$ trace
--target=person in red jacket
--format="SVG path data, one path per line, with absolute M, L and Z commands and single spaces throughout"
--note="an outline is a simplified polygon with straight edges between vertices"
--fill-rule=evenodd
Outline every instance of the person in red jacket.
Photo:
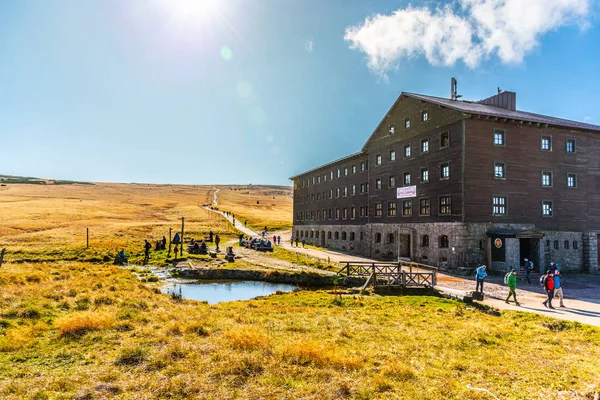
M 546 307 L 551 309 L 555 309 L 552 305 L 552 299 L 554 296 L 554 279 L 553 274 L 551 270 L 548 270 L 546 275 L 544 279 L 544 284 L 543 286 L 545 290 L 547 295 L 547 299 L 543 302 L 541 303 Z

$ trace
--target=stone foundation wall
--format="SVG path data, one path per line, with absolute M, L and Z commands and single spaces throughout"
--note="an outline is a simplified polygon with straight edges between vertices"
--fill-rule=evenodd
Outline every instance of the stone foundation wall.
M 334 225 L 304 225 L 294 228 L 294 237 L 298 236 L 300 240 L 305 239 L 308 244 L 345 251 L 351 254 L 360 255 L 380 260 L 397 260 L 399 256 L 409 254 L 413 261 L 440 267 L 473 269 L 482 264 L 488 264 L 488 246 L 492 245 L 486 233 L 490 228 L 498 228 L 520 230 L 529 230 L 535 227 L 527 224 L 469 224 L 457 223 L 396 224 Z M 531 250 L 533 259 L 540 260 L 534 268 L 538 271 L 549 269 L 551 261 L 557 263 L 567 270 L 572 269 L 583 269 L 598 271 L 598 256 L 597 235 L 593 233 L 545 231 L 544 238 L 535 243 Z M 490 266 L 495 270 L 507 271 L 511 266 L 518 270 L 523 263 L 520 254 L 520 240 L 516 238 L 505 238 L 505 262 L 495 262 Z M 423 239 L 426 234 L 429 239 L 427 246 Z M 444 241 L 442 236 L 447 236 L 447 248 Z M 555 241 L 559 246 L 555 249 Z

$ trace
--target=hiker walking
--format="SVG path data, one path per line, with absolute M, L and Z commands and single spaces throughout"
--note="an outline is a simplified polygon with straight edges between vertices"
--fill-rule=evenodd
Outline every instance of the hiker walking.
M 298 237 L 296 237 L 295 242 L 295 246 L 298 247 L 299 247 L 299 241 Z
M 560 307 L 565 307 L 563 300 L 562 280 L 560 270 L 557 269 L 554 275 L 554 291 L 555 296 L 559 298 L 560 302 Z
M 290 238 L 290 243 L 291 247 L 294 247 L 294 239 L 292 235 Z
M 279 246 L 280 245 L 281 237 L 279 236 L 277 236 L 277 245 Z
M 273 235 L 273 244 L 276 244 L 277 243 L 277 239 L 276 235 Z
M 526 277 L 528 284 L 531 284 L 530 276 L 531 272 L 533 269 L 533 262 L 532 262 L 527 258 L 524 259 L 525 263 L 525 269 Z
M 215 238 L 214 241 L 216 245 L 216 251 L 219 251 L 219 248 L 220 238 L 218 234 L 214 236 L 216 237 Z
M 163 236 L 161 243 L 161 249 L 164 250 L 166 249 L 166 246 L 167 240 L 165 236 Z
M 144 249 L 144 259 L 143 264 L 146 264 L 149 260 L 149 253 L 152 246 L 148 240 L 145 240 Z
M 547 299 L 542 303 L 546 308 L 555 309 L 552 305 L 552 300 L 554 296 L 554 278 L 551 270 L 548 270 L 546 275 L 542 276 L 542 281 L 544 289 L 547 295 Z
M 483 288 L 484 280 L 487 276 L 488 275 L 486 271 L 486 265 L 482 265 L 476 269 L 476 291 L 478 291 L 483 294 Z
M 507 275 L 505 278 L 507 284 L 509 288 L 509 292 L 507 297 L 505 301 L 507 305 L 508 303 L 509 305 L 509 299 L 512 293 L 516 305 L 518 306 L 520 305 L 517 300 L 516 295 L 516 285 L 517 281 L 516 277 L 516 273 L 515 269 L 511 269 L 511 270 Z
M 304 249 L 305 247 L 306 240 L 304 239 L 302 239 L 302 245 Z

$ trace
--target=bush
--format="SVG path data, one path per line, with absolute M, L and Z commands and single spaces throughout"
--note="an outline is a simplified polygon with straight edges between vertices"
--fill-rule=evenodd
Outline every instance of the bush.
M 56 323 L 56 325 L 59 330 L 61 336 L 65 337 L 72 336 L 79 336 L 92 331 L 98 331 L 110 328 L 114 325 L 114 318 L 111 314 L 104 313 L 82 312 L 60 319 Z

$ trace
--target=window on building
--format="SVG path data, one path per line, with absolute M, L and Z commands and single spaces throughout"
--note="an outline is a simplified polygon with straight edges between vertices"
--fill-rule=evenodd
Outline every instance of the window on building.
M 316 200 L 319 201 L 320 199 L 320 193 L 317 193 L 316 196 Z
M 301 188 L 304 188 L 304 179 L 302 179 L 300 183 Z
M 338 220 L 340 219 L 340 210 L 341 209 L 337 208 L 335 210 L 335 219 Z
M 429 236 L 427 235 L 423 235 L 421 239 L 421 246 L 424 247 L 429 247 Z
M 450 146 L 449 133 L 447 130 L 446 132 L 442 132 L 440 135 L 440 149 L 446 148 Z
M 376 178 L 375 181 L 375 188 L 376 190 L 380 190 L 382 187 L 382 182 L 381 178 Z
M 556 240 L 554 242 L 554 248 L 555 250 L 559 250 L 559 242 L 560 241 Z
M 552 137 L 549 135 L 542 135 L 541 138 L 541 150 L 544 151 L 551 151 L 552 149 Z
M 315 200 L 315 194 L 312 194 L 311 197 L 311 202 L 314 202 Z
M 577 186 L 577 178 L 576 174 L 572 173 L 567 173 L 567 187 L 572 188 L 576 188 Z
M 343 190 L 343 197 L 347 197 L 348 195 L 348 187 L 344 187 Z
M 494 162 L 494 178 L 497 179 L 505 179 L 506 177 L 505 172 L 506 174 L 506 167 L 505 163 L 501 162 Z
M 410 118 L 405 118 L 404 123 L 405 129 L 409 129 L 410 127 Z
M 369 207 L 367 206 L 363 207 L 365 208 L 365 216 L 368 217 L 369 215 Z
M 442 248 L 447 248 L 449 247 L 449 243 L 448 236 L 446 235 L 441 235 L 439 238 L 439 247 Z
M 365 165 L 366 165 L 364 161 L 360 163 L 361 172 L 364 172 L 365 170 Z
M 323 182 L 327 182 L 327 174 L 323 174 Z
M 366 193 L 366 185 L 365 183 L 361 183 L 360 186 L 360 193 Z
M 547 201 L 542 201 L 542 216 L 547 217 L 552 217 L 553 215 L 553 206 L 552 201 L 549 201 L 545 200 Z
M 405 172 L 403 175 L 403 184 L 406 186 L 411 184 L 411 176 L 410 172 Z
M 355 219 L 356 217 L 356 209 L 353 205 L 350 209 L 350 217 L 351 219 Z
M 319 210 L 317 210 L 316 215 L 316 219 L 319 220 L 321 219 L 321 211 Z
M 307 209 L 305 212 L 305 220 L 309 220 L 309 212 Z
M 412 215 L 412 200 L 403 200 L 402 207 L 403 207 L 402 211 L 402 215 L 404 216 L 408 216 Z
M 404 157 L 407 158 L 411 157 L 411 145 L 409 144 L 405 145 L 404 146 Z
M 304 231 L 300 231 L 300 236 L 301 238 L 304 237 Z
M 577 241 L 573 241 L 573 249 L 576 250 L 578 249 L 578 243 Z
M 440 197 L 439 198 L 439 215 L 451 215 L 451 196 L 442 196 Z
M 428 153 L 429 151 L 429 140 L 427 139 L 422 139 L 421 142 L 421 153 Z
M 548 171 L 542 171 L 542 187 L 552 187 L 552 172 Z
M 569 249 L 569 245 L 571 243 L 567 240 L 565 240 L 564 243 L 564 248 L 568 250 Z
M 350 239 L 348 240 L 353 241 L 355 240 L 355 234 L 354 232 L 350 232 Z
M 493 132 L 494 136 L 494 145 L 497 146 L 505 146 L 505 130 L 496 128 Z
M 351 188 L 351 194 L 352 196 L 356 195 L 356 184 L 353 184 Z
M 377 232 L 379 233 L 376 233 L 375 238 L 375 242 L 377 243 L 381 243 L 381 235 L 382 237 L 381 233 Z
M 388 217 L 395 217 L 396 215 L 396 203 L 395 201 L 391 201 L 389 202 L 388 203 L 388 214 L 387 212 Z
M 326 209 L 322 209 L 322 217 L 324 221 L 327 217 L 327 211 Z
M 426 167 L 422 168 L 421 169 L 421 182 L 424 183 L 429 182 L 429 175 L 428 168 Z
M 338 168 L 337 171 L 337 175 L 336 173 L 337 178 L 340 178 L 341 176 L 341 169 Z
M 382 215 L 382 203 L 380 202 L 376 203 L 375 204 L 375 216 L 377 217 L 381 217 Z
M 312 180 L 312 185 L 316 184 L 315 183 L 315 178 L 313 175 Z
M 576 144 L 575 139 L 566 139 L 566 152 L 569 153 L 575 153 L 576 151 Z
M 445 162 L 447 163 L 442 163 L 440 166 L 440 179 L 449 179 L 450 177 L 450 169 L 449 162 Z
M 332 209 L 330 209 L 332 208 L 328 209 L 328 219 L 330 219 L 331 221 L 332 217 Z
M 319 231 L 317 231 L 319 230 L 315 231 L 315 238 L 319 238 Z
M 365 215 L 364 209 L 363 206 L 360 206 L 359 209 L 359 215 L 360 217 L 364 217 Z
M 492 215 L 497 216 L 502 216 L 506 215 L 506 197 L 502 196 L 493 196 L 493 198 Z
M 334 178 L 334 173 L 332 170 L 330 173 L 330 180 L 333 180 Z
M 311 220 L 314 220 L 315 218 L 315 212 L 313 211 L 310 212 Z
M 394 188 L 395 186 L 395 177 L 394 175 L 390 175 L 388 178 L 388 188 Z
M 428 198 L 423 198 L 419 200 L 419 215 L 423 216 L 427 216 L 430 215 L 430 199 Z
M 345 166 L 343 170 L 344 176 L 347 176 L 348 174 L 348 168 L 346 167 Z
M 379 153 L 377 156 L 376 154 L 376 165 L 378 166 L 382 164 L 382 157 Z
M 421 114 L 422 118 L 422 120 L 423 122 L 428 121 L 429 117 L 428 119 L 428 112 L 427 110 L 423 110 Z
M 344 230 L 344 232 L 342 232 L 341 236 L 342 240 L 346 240 L 347 238 L 347 234 Z
M 389 133 L 389 135 L 393 135 L 395 132 L 395 127 L 392 125 L 391 125 L 388 131 Z
M 332 239 L 332 232 L 330 231 L 328 231 L 327 235 L 327 239 L 330 239 L 328 240 Z
M 340 196 L 340 188 L 337 188 L 335 189 L 336 193 L 336 198 L 339 198 Z
M 355 174 L 356 172 L 356 165 L 352 165 L 351 170 L 352 170 L 352 174 Z
M 313 238 L 314 236 L 314 231 L 310 231 L 310 238 Z
M 339 232 L 336 231 L 334 234 L 334 236 L 335 240 L 339 240 Z
M 343 209 L 342 217 L 344 220 L 348 219 L 348 209 L 349 208 L 345 207 Z
M 333 191 L 331 188 L 329 191 L 329 199 L 332 199 L 333 197 Z
M 394 151 L 393 149 L 389 151 L 389 156 L 390 162 L 392 162 L 396 160 L 396 158 L 395 149 Z
M 320 184 L 321 182 L 321 178 L 320 174 L 317 178 L 317 183 Z
M 390 243 L 390 244 L 395 242 L 395 238 L 393 233 L 389 233 L 391 234 L 388 234 L 388 241 L 386 242 Z

